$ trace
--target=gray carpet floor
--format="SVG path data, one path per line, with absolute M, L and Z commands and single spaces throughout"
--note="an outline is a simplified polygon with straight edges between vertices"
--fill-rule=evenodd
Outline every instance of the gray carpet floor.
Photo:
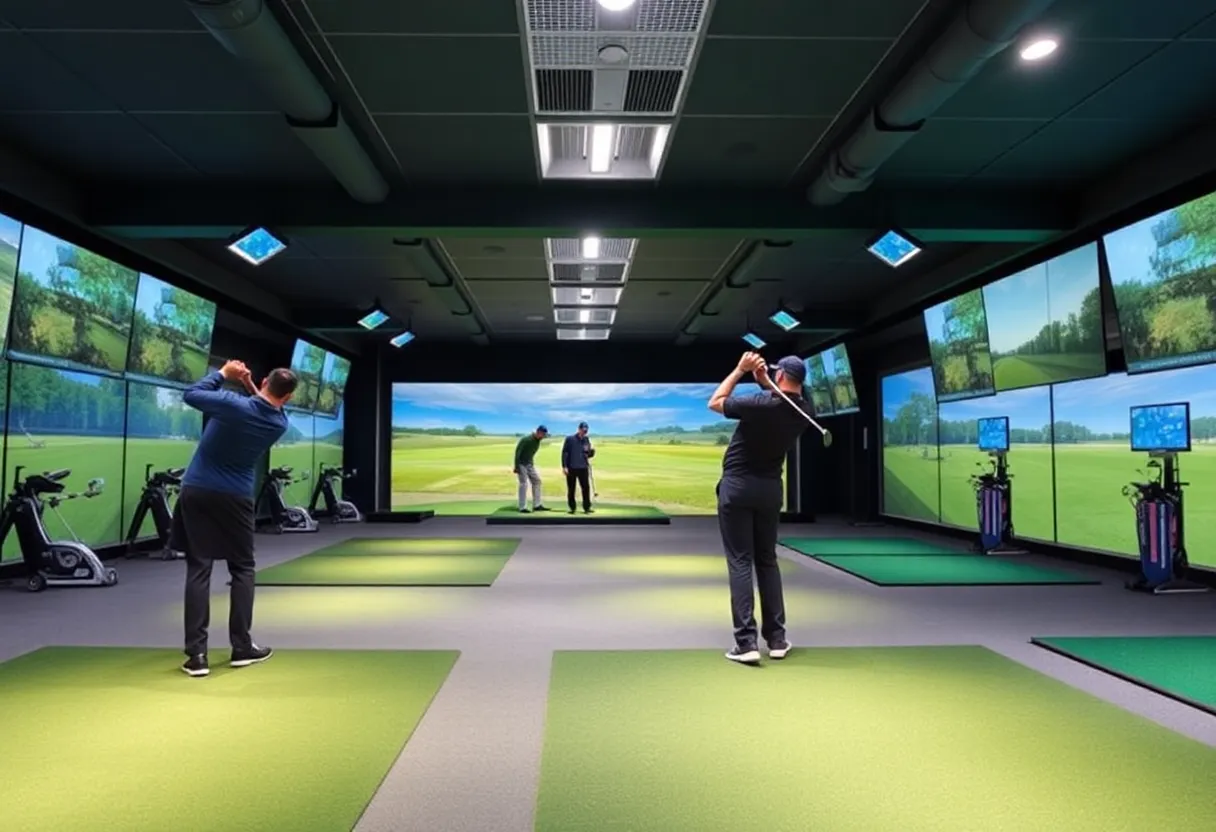
M 669 527 L 488 527 L 480 520 L 452 518 L 419 524 L 325 527 L 314 536 L 259 537 L 259 565 L 272 565 L 348 536 L 522 536 L 523 542 L 492 588 L 259 588 L 255 619 L 255 638 L 277 648 L 416 648 L 461 650 L 462 656 L 356 829 L 361 830 L 444 830 L 448 832 L 526 832 L 533 825 L 551 653 L 561 649 L 723 648 L 732 644 L 726 582 L 702 576 L 647 573 L 645 555 L 722 556 L 714 518 L 676 518 Z M 1121 574 L 1069 564 L 1062 567 L 1103 580 L 1098 586 L 880 588 L 785 550 L 789 633 L 798 646 L 979 644 L 1192 738 L 1216 746 L 1216 718 L 1029 645 L 1030 637 L 1044 635 L 1216 634 L 1216 595 L 1149 597 L 1126 592 Z M 183 564 L 154 561 L 118 561 L 121 583 L 114 588 L 55 590 L 32 596 L 18 587 L 0 590 L 0 662 L 43 645 L 179 646 Z M 221 655 L 226 647 L 226 574 L 217 566 L 214 582 L 212 651 Z M 899 529 L 857 529 L 823 524 L 784 528 L 782 533 L 820 536 L 911 535 Z M 613 569 L 602 559 L 618 558 Z

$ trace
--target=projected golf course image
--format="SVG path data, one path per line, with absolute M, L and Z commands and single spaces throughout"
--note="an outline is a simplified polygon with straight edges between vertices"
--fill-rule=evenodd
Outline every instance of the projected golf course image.
M 0 213 L 0 347 L 4 344 L 7 334 L 18 261 L 18 250 L 22 229 L 22 224 Z
M 671 514 L 713 514 L 716 510 L 715 486 L 720 476 L 722 456 L 736 424 L 713 413 L 706 406 L 715 384 L 476 384 L 393 384 L 392 509 L 434 509 L 438 515 L 484 516 L 516 502 L 517 480 L 511 469 L 517 439 L 543 423 L 551 432 L 534 461 L 544 483 L 545 503 L 556 510 L 565 509 L 566 487 L 560 463 L 561 442 L 584 420 L 590 425 L 590 438 L 596 453 L 591 466 L 600 505 L 650 506 Z M 751 384 L 737 387 L 736 395 L 758 392 Z
M 127 534 L 143 490 L 145 473 L 150 464 L 152 473 L 188 466 L 202 432 L 202 413 L 183 404 L 181 391 L 140 383 L 130 383 L 128 387 L 127 409 L 126 476 L 123 486 L 122 535 Z M 150 514 L 141 525 L 139 538 L 155 535 L 155 526 Z
M 1129 450 L 1129 407 L 1142 404 L 1190 402 L 1193 451 L 1178 455 L 1184 483 L 1188 551 L 1192 564 L 1216 567 L 1216 540 L 1203 532 L 1216 522 L 1216 366 L 1210 365 L 1141 375 L 1118 374 L 1002 394 L 986 399 L 933 406 L 931 371 L 927 368 L 885 377 L 882 382 L 883 434 L 883 510 L 886 514 L 977 528 L 975 497 L 967 478 L 980 470 L 974 463 L 987 458 L 974 446 L 976 417 L 1008 415 L 1011 423 L 1010 472 L 1013 476 L 1014 524 L 1019 537 L 1057 540 L 1064 544 L 1134 556 L 1138 553 L 1134 512 L 1121 488 L 1133 480 L 1144 480 L 1148 455 Z M 1055 427 L 1047 432 L 1049 407 L 1048 390 L 1054 402 Z

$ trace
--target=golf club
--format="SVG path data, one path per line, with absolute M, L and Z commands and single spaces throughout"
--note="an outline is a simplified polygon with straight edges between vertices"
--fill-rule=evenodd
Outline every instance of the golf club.
M 812 426 L 819 431 L 822 437 L 824 446 L 829 447 L 832 442 L 832 436 L 829 430 L 823 427 L 800 407 L 790 399 L 786 393 L 780 389 L 767 374 L 767 365 L 766 363 L 764 377 L 769 387 L 774 391 L 780 395 L 782 399 L 802 415 L 809 423 Z

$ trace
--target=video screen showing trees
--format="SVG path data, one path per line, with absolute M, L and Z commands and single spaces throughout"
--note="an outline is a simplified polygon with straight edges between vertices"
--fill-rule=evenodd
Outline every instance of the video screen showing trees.
M 10 355 L 21 360 L 47 363 L 67 369 L 90 369 L 122 374 L 126 368 L 138 274 L 101 256 L 30 227 L 26 227 L 21 241 L 9 345 Z
M 146 274 L 139 277 L 127 370 L 129 376 L 146 381 L 167 381 L 185 385 L 194 383 L 206 373 L 216 314 L 216 304 Z
M 1014 527 L 1018 537 L 1054 541 L 1054 488 L 1052 471 L 1051 418 L 1051 395 L 1049 387 L 1035 387 L 978 399 L 941 404 L 938 410 L 938 431 L 940 447 L 941 522 L 967 528 L 978 528 L 977 499 L 970 477 L 991 470 L 992 458 L 978 448 L 977 419 L 1008 416 L 1010 448 L 1007 458 L 1013 485 Z
M 1132 372 L 1181 367 L 1216 361 L 1216 192 L 1104 236 L 1104 244 L 1128 369 Z
M 928 338 L 937 400 L 942 402 L 993 394 L 994 390 L 993 374 L 984 304 L 981 290 L 977 289 L 924 311 L 924 317 Z
M 288 416 L 289 428 L 269 452 L 269 468 L 290 467 L 292 482 L 285 488 L 284 499 L 287 505 L 307 507 L 315 481 L 314 447 L 315 423 L 313 414 L 290 412 Z
M 123 484 L 123 531 L 124 539 L 129 531 L 148 475 L 188 466 L 201 436 L 203 421 L 202 413 L 184 404 L 181 390 L 141 383 L 130 383 L 128 387 L 127 408 L 127 436 L 125 450 L 125 480 Z M 149 514 L 142 523 L 138 538 L 154 536 L 157 530 Z
M 43 518 L 52 539 L 77 539 L 93 547 L 116 543 L 122 538 L 123 449 L 126 382 L 113 378 L 15 362 L 11 369 L 8 430 L 6 437 L 6 463 L 9 489 L 13 486 L 16 468 L 23 468 L 22 475 L 66 468 L 73 473 L 64 481 L 67 492 L 85 492 L 93 480 L 101 492 L 98 496 L 68 500 L 59 507 L 62 519 L 48 508 Z M 16 536 L 11 534 L 2 547 L 6 558 L 20 557 Z
M 298 385 L 289 406 L 301 410 L 313 410 L 317 404 L 322 382 L 322 373 L 327 355 L 326 351 L 303 340 L 296 340 L 291 361 L 291 369 L 298 375 Z
M 821 353 L 824 367 L 831 390 L 836 415 L 857 412 L 859 408 L 857 395 L 847 351 L 843 343 Z
M 934 379 L 930 367 L 883 377 L 881 388 L 883 424 L 882 432 L 883 454 L 883 512 L 894 516 L 937 522 L 941 519 L 939 481 L 938 410 L 934 395 Z
M 16 277 L 18 266 L 20 244 L 23 224 L 0 213 L 0 349 L 4 346 L 8 333 Z
M 815 353 L 804 360 L 806 372 L 806 377 L 803 388 L 804 398 L 810 401 L 815 414 L 819 416 L 833 415 L 835 408 L 830 384 L 824 364 L 824 358 L 822 353 Z
M 320 414 L 330 416 L 336 415 L 341 404 L 351 365 L 351 361 L 327 352 L 322 371 L 320 389 L 316 404 L 316 411 Z
M 995 390 L 1004 391 L 1103 375 L 1107 370 L 1099 277 L 1098 245 L 1093 243 L 1022 271 L 984 287 L 982 291 L 986 313 Z

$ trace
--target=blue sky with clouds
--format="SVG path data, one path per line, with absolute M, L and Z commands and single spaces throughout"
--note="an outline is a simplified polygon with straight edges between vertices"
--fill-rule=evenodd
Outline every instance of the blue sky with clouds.
M 393 384 L 393 426 L 398 427 L 433 428 L 461 428 L 471 423 L 490 434 L 513 434 L 529 432 L 544 423 L 554 435 L 572 434 L 581 420 L 589 423 L 593 435 L 630 435 L 646 430 L 675 424 L 692 431 L 722 419 L 705 406 L 717 384 L 413 384 Z M 758 389 L 752 384 L 738 386 L 737 394 L 754 393 Z
M 956 422 L 973 422 L 981 418 L 1003 416 L 1009 416 L 1011 429 L 1041 429 L 1050 422 L 1050 395 L 1047 386 L 1004 392 L 981 398 L 941 404 L 939 408 L 939 420 Z
M 15 248 L 19 245 L 21 230 L 21 223 L 7 216 L 0 214 L 0 240 Z
M 1156 242 L 1152 234 L 1152 227 L 1173 211 L 1166 211 L 1133 224 L 1105 236 L 1103 241 L 1105 246 L 1112 283 L 1116 285 L 1133 282 L 1152 283 L 1157 282 L 1156 274 L 1152 268 L 1150 259 L 1157 249 Z
M 909 400 L 914 393 L 921 393 L 933 400 L 935 393 L 932 371 L 928 366 L 906 372 L 883 377 L 881 385 L 882 406 L 884 419 L 894 419 L 900 407 Z
M 1093 243 L 1017 273 L 982 288 L 988 324 L 990 348 L 995 352 L 1009 352 L 1036 336 L 1050 320 L 1067 320 L 1070 313 L 1079 314 L 1083 299 L 1099 285 L 1097 244 Z

